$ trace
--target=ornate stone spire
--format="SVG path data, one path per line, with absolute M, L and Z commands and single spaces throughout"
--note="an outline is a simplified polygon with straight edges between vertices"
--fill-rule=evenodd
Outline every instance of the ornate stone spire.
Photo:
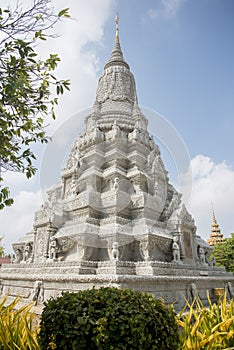
M 210 237 L 207 241 L 207 243 L 211 246 L 213 246 L 217 244 L 218 243 L 222 243 L 226 240 L 225 239 L 222 234 L 216 219 L 214 209 L 212 203 L 212 221 Z
M 118 12 L 116 15 L 116 43 L 119 43 L 119 21 Z
M 112 51 L 111 56 L 108 62 L 105 66 L 105 69 L 116 64 L 125 66 L 128 70 L 129 69 L 129 65 L 125 62 L 121 48 L 119 38 L 119 18 L 117 13 L 116 17 L 115 22 L 116 20 L 116 26 L 115 41 L 114 46 Z
M 123 127 L 128 126 L 132 129 L 136 121 L 133 115 L 133 110 L 137 103 L 137 98 L 135 80 L 129 66 L 124 59 L 120 44 L 119 35 L 119 18 L 117 14 L 116 19 L 114 46 L 110 58 L 104 67 L 104 71 L 99 79 L 96 97 L 95 106 L 98 106 L 99 112 L 97 116 L 99 127 L 103 128 L 105 122 L 105 128 L 111 127 L 116 119 L 117 117 L 118 124 L 121 123 Z M 108 121 L 106 118 L 108 115 Z

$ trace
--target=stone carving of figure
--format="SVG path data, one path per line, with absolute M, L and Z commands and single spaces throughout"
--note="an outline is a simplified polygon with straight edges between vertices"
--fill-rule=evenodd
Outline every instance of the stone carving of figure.
M 113 125 L 112 128 L 112 138 L 115 139 L 116 137 L 120 137 L 121 135 L 121 131 L 119 127 L 116 122 L 116 120 L 115 120 Z
M 139 130 L 136 128 L 130 133 L 129 134 L 129 140 L 134 141 L 138 141 L 139 134 Z
M 205 260 L 205 253 L 203 248 L 201 247 L 200 246 L 198 251 L 199 255 L 199 260 L 201 264 L 205 264 L 206 263 Z
M 29 259 L 28 258 L 28 263 L 33 263 L 34 259 L 34 255 L 35 254 L 31 253 Z
M 101 141 L 103 140 L 103 136 L 104 136 L 100 129 L 98 128 L 100 127 L 96 127 L 94 128 L 93 137 L 93 142 Z
M 212 266 L 216 266 L 216 259 L 213 255 L 211 262 L 212 262 Z
M 208 252 L 205 252 L 205 263 L 210 266 L 213 266 L 212 262 L 209 258 L 209 256 Z
M 113 186 L 115 191 L 117 192 L 119 189 L 119 179 L 117 176 L 114 180 L 114 185 Z
M 35 301 L 36 306 L 39 302 L 43 302 L 44 300 L 44 291 L 43 282 L 41 281 L 36 281 L 34 285 L 33 291 L 31 297 L 32 301 Z
M 225 286 L 226 293 L 228 293 L 230 298 L 233 299 L 234 299 L 234 293 L 233 288 L 231 282 L 227 282 Z
M 30 263 L 30 259 L 31 255 L 32 247 L 30 243 L 27 243 L 25 246 L 23 255 L 23 259 L 22 262 L 26 263 Z
M 113 242 L 112 247 L 112 260 L 116 260 L 116 262 L 119 258 L 119 246 L 118 242 Z
M 132 182 L 134 190 L 134 193 L 137 194 L 142 193 L 142 191 L 143 179 L 139 176 L 137 177 L 135 177 Z
M 54 261 L 55 259 L 56 261 L 57 247 L 58 249 L 57 245 L 57 241 L 55 237 L 53 235 L 50 239 L 49 252 L 49 259 Z
M 15 253 L 15 257 L 13 261 L 13 263 L 19 263 L 21 262 L 23 258 L 23 254 L 21 250 L 19 248 L 17 249 L 16 249 Z
M 27 244 L 24 249 L 24 259 L 26 262 L 29 258 L 30 246 L 31 245 Z
M 190 296 L 192 300 L 193 301 L 197 299 L 199 297 L 197 288 L 195 284 L 196 283 L 191 283 L 190 286 L 189 291 L 190 289 Z
M 180 250 L 178 237 L 173 237 L 172 252 L 173 258 L 173 262 L 180 262 Z

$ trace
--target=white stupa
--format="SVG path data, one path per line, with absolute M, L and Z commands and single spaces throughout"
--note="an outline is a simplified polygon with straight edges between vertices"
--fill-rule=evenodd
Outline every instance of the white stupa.
M 134 77 L 123 57 L 119 41 L 118 18 L 116 24 L 116 37 L 111 56 L 104 68 L 104 72 L 99 79 L 96 97 L 91 113 L 85 118 L 85 130 L 74 142 L 65 167 L 61 172 L 61 181 L 48 192 L 48 200 L 35 214 L 33 231 L 13 244 L 15 255 L 14 263 L 1 268 L 0 275 L 3 294 L 9 291 L 12 296 L 22 293 L 25 300 L 32 299 L 38 303 L 65 290 L 79 290 L 102 285 L 112 285 L 153 292 L 158 297 L 163 297 L 166 302 L 176 302 L 179 309 L 184 302 L 183 295 L 194 298 L 194 285 L 204 300 L 208 289 L 212 295 L 213 288 L 223 287 L 234 280 L 233 275 L 226 273 L 224 269 L 213 266 L 209 259 L 211 248 L 196 233 L 195 221 L 184 206 L 182 197 L 170 183 L 158 147 L 147 131 L 147 120 L 139 108 Z

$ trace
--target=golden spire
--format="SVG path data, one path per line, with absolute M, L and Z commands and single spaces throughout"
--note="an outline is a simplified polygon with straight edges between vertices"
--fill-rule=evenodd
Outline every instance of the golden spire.
M 216 226 L 217 224 L 217 223 L 214 210 L 213 202 L 211 202 L 212 210 L 212 226 Z
M 226 240 L 225 239 L 222 234 L 216 219 L 214 209 L 213 203 L 211 201 L 212 211 L 212 219 L 211 230 L 210 237 L 207 241 L 207 243 L 211 246 L 213 246 L 218 243 L 222 243 Z
M 117 12 L 115 19 L 116 25 L 116 38 L 115 36 L 116 43 L 119 43 L 119 17 Z

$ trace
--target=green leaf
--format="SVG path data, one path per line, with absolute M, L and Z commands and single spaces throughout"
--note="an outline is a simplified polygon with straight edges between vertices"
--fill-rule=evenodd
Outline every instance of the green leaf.
M 28 8 L 25 13 L 22 4 L 22 11 L 17 11 L 13 12 L 9 9 L 0 8 L 0 27 L 2 44 L 0 48 L 0 55 L 3 65 L 1 70 L 0 91 L 0 134 L 1 144 L 0 142 L 1 166 L 4 169 L 10 169 L 24 173 L 28 177 L 34 175 L 36 170 L 33 166 L 33 162 L 35 158 L 34 154 L 29 147 L 33 142 L 45 143 L 50 140 L 45 131 L 45 127 L 48 123 L 50 118 L 55 118 L 54 104 L 58 104 L 59 99 L 54 97 L 54 86 L 56 86 L 57 94 L 61 95 L 66 88 L 67 91 L 70 83 L 66 80 L 58 81 L 54 72 L 60 60 L 58 54 L 50 54 L 49 59 L 43 60 L 38 57 L 36 42 L 38 40 L 46 40 L 48 31 L 61 17 L 68 17 L 68 9 L 61 10 L 58 17 L 50 8 L 49 12 L 46 6 L 41 8 L 41 1 L 35 1 L 32 9 Z M 6 206 L 11 204 L 12 202 L 7 191 L 0 188 L 0 208 L 2 209 Z M 27 41 L 22 33 L 22 35 L 18 33 L 19 28 L 19 24 L 24 24 L 27 37 Z M 2 18 L 4 18 L 4 32 L 1 30 Z M 4 180 L 3 175 L 0 180 L 0 187 Z M 30 20 L 30 11 L 34 11 Z M 36 27 L 31 24 L 35 23 Z
M 62 10 L 58 13 L 58 17 L 64 17 L 62 16 L 66 17 L 70 17 L 68 13 L 69 8 L 66 8 Z

